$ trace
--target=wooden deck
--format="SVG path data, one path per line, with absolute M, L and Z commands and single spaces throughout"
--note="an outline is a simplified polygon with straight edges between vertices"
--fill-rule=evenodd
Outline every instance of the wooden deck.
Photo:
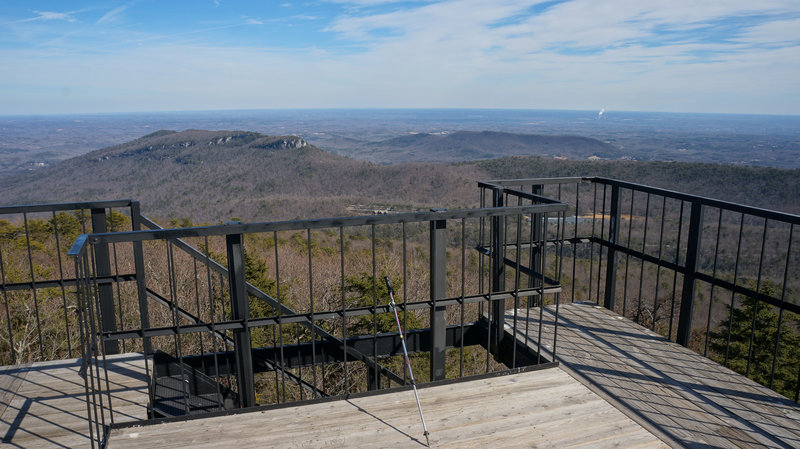
M 79 376 L 80 360 L 73 359 L 14 366 L 0 367 L 0 433 L 4 446 L 22 448 L 71 448 L 90 447 L 84 380 Z M 147 395 L 145 377 L 144 360 L 141 354 L 126 354 L 108 357 L 109 375 L 116 423 L 146 418 Z
M 665 444 L 560 369 L 551 368 L 541 370 L 421 388 L 419 394 L 430 436 L 431 448 L 521 448 L 525 447 L 550 448 L 633 448 L 637 447 L 666 448 Z M 233 415 L 112 430 L 108 447 L 112 449 L 155 447 L 162 449 L 179 448 L 203 449 L 224 447 L 249 448 L 423 448 L 425 441 L 412 390 L 407 390 Z
M 692 351 L 674 343 L 604 308 L 586 304 L 560 305 L 558 318 L 556 358 L 565 370 L 649 430 L 675 447 L 751 448 L 800 448 L 800 405 Z M 537 308 L 526 324 L 524 309 L 517 312 L 517 338 L 536 349 L 539 333 Z M 554 307 L 545 307 L 542 331 L 542 354 L 552 358 Z M 512 310 L 506 314 L 507 331 L 512 332 L 514 315 Z

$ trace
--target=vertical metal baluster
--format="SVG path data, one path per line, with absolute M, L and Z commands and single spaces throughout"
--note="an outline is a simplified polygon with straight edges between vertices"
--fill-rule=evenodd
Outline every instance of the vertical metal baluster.
M 31 282 L 31 290 L 34 303 L 34 308 L 38 339 L 40 356 L 40 360 L 45 361 L 43 341 L 41 331 L 38 298 L 32 256 L 32 251 L 30 241 L 30 232 L 28 222 L 27 213 L 23 213 L 24 224 L 28 259 L 29 271 Z
M 6 288 L 5 265 L 2 253 L 2 246 L 0 246 L 0 280 L 2 283 L 2 288 L 4 304 L 6 312 L 7 325 L 8 331 L 10 352 L 11 356 L 11 364 L 17 364 L 17 357 L 14 345 L 13 331 L 11 326 L 10 307 L 9 309 L 8 294 Z M 77 258 L 76 263 L 77 265 Z
M 86 256 L 85 251 L 83 255 L 77 254 L 74 260 L 76 284 L 76 305 L 79 316 L 78 325 L 81 348 L 81 356 L 83 359 L 90 350 L 87 346 L 87 332 L 84 332 L 86 323 L 86 316 L 84 313 L 84 305 L 87 301 L 88 292 L 88 288 L 85 284 L 87 277 L 82 269 Z M 93 395 L 90 389 L 89 378 L 91 374 L 91 370 L 83 371 L 88 361 L 84 360 L 79 371 L 84 380 L 84 384 L 86 404 L 86 415 L 89 422 L 89 438 L 92 449 L 95 447 L 94 440 L 94 429 L 91 421 L 92 413 L 92 408 L 91 404 Z M 2 260 L 0 260 L 0 267 L 2 267 Z M 88 250 L 84 248 L 84 251 Z
M 776 332 L 775 347 L 773 354 L 773 359 L 770 376 L 769 389 L 773 388 L 775 370 L 776 370 L 777 355 L 779 347 L 780 338 L 787 286 L 789 268 L 789 264 L 791 256 L 792 245 L 794 224 L 790 224 L 787 249 L 787 253 L 782 286 L 781 297 L 781 301 L 779 311 L 778 324 Z M 800 384 L 798 384 L 798 388 L 800 388 Z M 795 398 L 795 402 L 797 402 L 797 398 Z
M 625 279 L 623 287 L 623 297 L 622 316 L 627 316 L 626 311 L 626 306 L 628 295 L 627 293 L 629 269 L 630 253 L 626 251 L 625 272 Z M 626 246 L 629 250 L 631 248 L 632 226 L 634 213 L 634 202 L 636 190 L 630 189 L 631 195 L 631 200 L 629 216 L 629 229 Z
M 100 297 L 97 277 L 96 246 L 92 245 L 91 261 L 94 290 L 94 299 L 88 308 L 92 329 L 91 333 L 94 349 L 92 353 L 92 361 L 88 371 L 94 371 L 91 375 L 92 379 L 93 390 L 97 399 L 95 401 L 95 413 L 96 431 L 99 438 L 104 438 L 105 434 L 105 408 L 101 380 L 99 356 L 104 350 L 105 346 L 105 342 L 102 333 L 102 327 L 100 323 Z
M 539 284 L 539 330 L 537 340 L 537 364 L 541 364 L 541 355 L 543 318 L 543 313 L 545 306 L 545 285 L 546 257 L 547 235 L 548 222 L 546 213 L 543 214 L 544 222 L 541 227 L 540 242 L 542 249 L 539 254 L 541 271 L 540 275 L 541 277 Z
M 656 278 L 656 283 L 654 301 L 654 312 L 653 314 L 655 318 L 656 312 L 656 305 L 658 302 L 659 292 L 660 274 L 662 261 L 664 228 L 666 199 L 666 196 L 662 196 L 662 211 L 660 225 L 659 242 L 658 259 Z M 670 315 L 672 312 L 670 310 Z
M 225 378 L 229 385 L 231 384 L 231 375 L 234 371 L 234 369 L 231 365 L 231 358 L 227 357 L 225 358 L 226 368 L 226 374 Z M 226 285 L 224 277 L 222 273 L 218 273 L 219 288 L 221 299 L 224 299 L 224 293 L 226 290 Z M 229 331 L 223 331 L 226 337 L 223 341 L 225 350 L 227 351 L 231 349 L 230 344 L 231 339 L 229 334 L 232 333 Z M 225 316 L 224 302 L 221 300 L 222 307 L 219 310 L 221 321 L 225 321 L 229 318 Z
M 117 317 L 120 329 L 125 329 L 125 324 L 122 303 L 121 287 L 119 277 L 118 255 L 117 253 L 116 242 L 112 242 L 112 253 L 114 261 L 114 279 L 113 281 L 116 286 L 117 300 Z M 110 224 L 109 228 L 109 232 L 116 232 L 114 225 L 114 220 L 113 209 L 109 207 L 107 216 Z M 126 339 L 121 340 L 122 353 L 126 352 L 125 346 Z
M 380 374 L 378 369 L 377 350 L 377 289 L 376 256 L 375 229 L 375 225 L 371 224 L 371 245 L 372 267 L 373 306 L 372 312 L 373 322 L 373 336 L 372 340 L 373 346 L 374 371 L 373 388 L 376 390 L 380 388 Z
M 90 425 L 90 433 L 97 434 L 97 442 L 101 441 L 100 421 L 101 419 L 98 414 L 98 391 L 96 383 L 96 377 L 94 373 L 94 361 L 97 356 L 98 346 L 93 310 L 93 306 L 97 299 L 96 290 L 97 286 L 94 274 L 89 267 L 93 265 L 91 261 L 93 257 L 94 246 L 92 245 L 85 250 L 87 251 L 84 257 L 84 272 L 87 285 L 86 299 L 82 312 L 86 330 L 85 337 L 88 346 L 84 352 L 83 357 L 88 358 L 86 372 L 87 388 L 91 393 L 91 412 L 89 413 Z
M 513 327 L 512 332 L 513 338 L 517 339 L 518 319 L 519 297 L 520 270 L 521 260 L 520 261 L 521 253 L 520 255 L 522 243 L 521 240 L 522 215 L 517 213 L 516 233 L 515 270 L 514 293 Z M 516 366 L 517 345 L 515 343 L 512 348 L 512 369 L 517 367 Z M 522 206 L 522 198 L 518 196 L 518 206 Z
M 675 265 L 679 265 L 680 257 L 681 239 L 684 210 L 684 202 L 682 199 L 680 203 L 679 217 L 678 232 L 676 242 L 676 248 L 674 261 Z M 668 334 L 667 338 L 672 340 L 672 333 L 674 318 L 676 291 L 678 270 L 674 270 L 673 279 L 673 284 L 670 318 Z
M 196 316 L 198 322 L 202 322 L 201 308 L 200 303 L 199 294 L 199 284 L 198 280 L 199 276 L 198 271 L 197 259 L 193 257 L 192 260 L 193 266 L 195 294 Z M 204 345 L 202 331 L 198 335 L 199 343 L 199 347 L 201 355 L 205 355 Z M 204 372 L 208 372 L 205 369 L 205 357 L 202 357 L 202 364 Z
M 311 236 L 311 229 L 307 227 L 307 241 L 308 263 L 309 289 L 311 332 L 312 364 L 312 374 L 314 389 L 317 395 L 318 394 L 317 369 L 316 352 L 314 328 L 315 324 L 314 318 L 315 308 L 313 289 L 313 281 L 312 258 L 311 249 L 312 245 Z
M 532 288 L 535 286 L 534 269 L 534 240 L 535 242 L 534 230 L 536 226 L 534 226 L 534 220 L 535 214 L 530 212 L 530 223 L 531 223 L 529 235 L 529 250 L 528 261 L 530 272 L 528 276 L 528 288 Z M 527 305 L 526 309 L 525 324 L 525 337 L 527 338 L 529 334 L 530 319 L 531 299 L 535 296 L 527 296 L 526 301 Z M 535 193 L 536 189 L 535 185 L 531 187 L 531 193 Z M 535 203 L 532 199 L 531 204 Z
M 704 352 L 703 355 L 707 357 L 709 342 L 710 324 L 711 324 L 713 300 L 714 296 L 714 291 L 716 284 L 717 264 L 718 260 L 720 236 L 721 233 L 723 209 L 719 208 L 718 226 L 716 238 L 714 257 L 712 272 L 712 279 L 709 302 L 706 331 L 705 336 Z
M 595 234 L 595 226 L 597 214 L 597 183 L 593 182 L 594 188 L 592 210 L 592 222 L 590 238 L 590 245 L 589 264 L 590 262 L 588 281 L 589 286 L 588 293 L 588 299 L 592 301 L 592 288 L 593 284 L 592 279 L 592 275 L 594 272 L 594 251 L 596 235 Z M 598 295 L 594 302 L 599 305 L 599 292 Z M 598 270 L 598 279 L 599 277 L 599 268 Z
M 572 264 L 572 279 L 571 298 L 570 302 L 574 304 L 575 298 L 575 291 L 577 286 L 576 275 L 577 248 L 578 242 L 579 213 L 580 182 L 579 180 L 576 184 L 575 216 L 573 239 L 572 247 L 573 251 Z
M 343 364 L 344 378 L 344 394 L 349 394 L 349 377 L 347 361 L 347 318 L 346 314 L 347 308 L 346 301 L 345 278 L 344 236 L 343 227 L 339 226 L 340 244 L 340 257 L 341 283 L 340 287 L 341 291 L 342 317 L 342 331 L 343 353 L 344 360 Z
M 465 298 L 465 274 L 466 264 L 465 259 L 466 255 L 465 244 L 465 223 L 466 219 L 462 217 L 461 222 L 461 286 L 460 309 L 460 334 L 459 357 L 459 377 L 463 377 L 464 340 L 465 308 L 464 300 Z M 404 315 L 405 313 L 405 307 L 404 309 Z
M 72 352 L 71 337 L 69 326 L 68 308 L 65 289 L 62 256 L 60 249 L 60 242 L 57 219 L 55 211 L 52 211 L 52 216 L 56 250 L 58 263 L 60 286 L 62 301 L 62 305 L 64 309 L 64 314 L 66 338 L 68 349 L 68 355 L 71 359 L 73 356 Z M 0 256 L 0 264 L 2 264 L 2 256 Z M 13 344 L 12 346 L 12 352 L 13 350 Z
M 478 260 L 478 273 L 479 293 L 484 294 L 484 273 L 485 255 L 481 254 Z M 484 237 L 485 225 L 485 217 L 481 217 L 479 220 L 479 247 L 484 249 L 485 243 Z M 485 201 L 486 189 L 481 186 L 480 193 L 480 208 L 486 208 Z M 483 302 L 479 302 L 478 307 L 478 317 L 483 316 Z
M 640 267 L 640 274 L 638 296 L 638 300 L 636 320 L 637 323 L 641 324 L 642 302 L 642 296 L 644 272 L 645 261 L 642 257 Z M 646 204 L 644 225 L 642 247 L 642 255 L 646 255 L 647 236 L 649 217 L 650 194 L 647 192 L 646 199 Z
M 178 299 L 176 274 L 175 273 L 175 264 L 174 253 L 171 241 L 166 240 L 167 254 L 167 267 L 169 280 L 170 298 L 171 296 L 170 306 L 172 314 L 173 332 L 173 340 L 175 344 L 176 357 L 178 358 L 181 371 L 181 384 L 184 401 L 184 410 L 188 416 L 190 413 L 190 401 L 188 387 L 187 383 L 189 378 L 185 370 L 183 359 L 182 339 L 179 330 Z
M 407 303 L 408 296 L 407 284 L 408 286 L 407 277 L 407 259 L 406 261 L 407 253 L 407 245 L 406 224 L 404 221 L 402 224 L 403 252 L 403 329 L 408 330 L 408 325 L 407 320 L 408 314 Z M 403 368 L 403 384 L 405 385 L 407 381 L 407 376 L 408 374 L 407 369 Z
M 559 285 L 561 283 L 563 264 L 563 246 L 566 224 L 561 228 L 560 237 L 557 242 L 558 246 L 557 253 L 558 260 L 557 265 L 557 278 Z M 552 358 L 551 362 L 557 361 L 556 360 L 557 334 L 558 328 L 559 308 L 560 302 L 560 292 L 555 292 L 555 305 L 556 307 L 554 321 L 554 330 L 553 339 Z M 566 211 L 558 213 L 564 223 L 566 218 Z M 559 236 L 558 231 L 556 236 Z
M 733 313 L 735 305 L 736 285 L 737 285 L 739 264 L 741 246 L 744 222 L 744 213 L 741 213 L 739 234 L 738 239 L 734 275 L 733 287 L 731 291 L 731 298 L 728 323 L 727 340 L 723 366 L 727 367 L 728 365 L 729 352 L 731 340 L 733 317 Z
M 754 345 L 755 331 L 757 320 L 759 302 L 758 295 L 762 294 L 760 292 L 762 277 L 763 261 L 764 257 L 766 241 L 768 229 L 768 224 L 769 220 L 765 218 L 764 223 L 761 246 L 756 287 L 756 295 L 754 299 L 753 319 L 752 322 L 750 338 L 748 350 L 748 356 L 746 370 L 746 377 L 749 377 Z
M 278 307 L 278 327 L 280 356 L 280 364 L 282 372 L 281 379 L 281 386 L 283 398 L 283 401 L 286 402 L 286 392 L 285 377 L 286 370 L 284 348 L 283 337 L 282 314 L 282 309 Z M 279 266 L 279 261 L 278 240 L 277 231 L 273 231 L 275 262 L 276 295 L 276 300 L 280 303 L 282 302 L 281 291 L 281 286 Z
M 601 217 L 600 240 L 606 240 L 604 235 L 605 231 L 606 204 L 608 185 L 603 183 L 603 191 L 601 213 Z M 600 292 L 602 268 L 603 256 L 603 246 L 602 244 L 598 246 L 598 265 L 597 288 L 597 298 L 598 305 L 601 294 Z M 608 240 L 611 240 L 610 234 Z
M 216 327 L 216 322 L 211 273 L 211 262 L 208 236 L 205 236 L 204 239 L 207 277 L 208 293 L 211 334 L 211 339 L 215 372 L 215 379 L 219 379 L 219 368 Z M 222 395 L 220 383 L 217 380 L 216 384 L 217 396 L 217 408 L 220 410 L 224 409 L 224 405 L 222 401 Z

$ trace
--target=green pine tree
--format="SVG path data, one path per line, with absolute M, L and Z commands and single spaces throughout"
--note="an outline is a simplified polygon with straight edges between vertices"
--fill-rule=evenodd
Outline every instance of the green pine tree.
M 720 363 L 725 363 L 725 356 L 727 351 L 727 366 L 742 375 L 747 373 L 749 359 L 749 377 L 762 385 L 769 386 L 772 376 L 773 360 L 775 365 L 774 377 L 772 381 L 772 389 L 790 398 L 794 398 L 800 366 L 800 332 L 798 332 L 799 317 L 784 310 L 777 352 L 775 348 L 779 318 L 779 314 L 776 307 L 750 297 L 743 297 L 739 308 L 734 307 L 732 314 L 729 305 L 726 312 L 729 318 L 722 322 L 718 328 L 710 333 L 710 348 L 714 359 Z M 761 289 L 761 293 L 774 297 L 776 289 L 772 283 L 765 282 Z M 728 346 L 728 331 L 730 327 L 730 343 Z

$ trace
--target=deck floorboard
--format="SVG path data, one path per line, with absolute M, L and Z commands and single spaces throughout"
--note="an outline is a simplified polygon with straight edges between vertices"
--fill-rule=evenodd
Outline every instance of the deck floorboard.
M 84 382 L 78 373 L 81 360 L 71 359 L 4 367 L 0 368 L 0 386 L 2 390 L 0 410 L 0 437 L 4 446 L 20 448 L 86 448 L 91 447 Z M 146 388 L 144 360 L 142 354 L 124 354 L 107 357 L 112 404 L 115 412 L 115 422 L 121 422 L 145 419 L 148 399 Z
M 596 448 L 664 448 L 668 446 L 559 368 L 546 369 L 421 388 L 419 394 L 430 436 L 431 446 L 438 448 L 469 448 L 473 447 L 518 448 L 532 447 L 547 448 L 587 447 Z M 320 403 L 216 417 L 114 429 L 109 440 L 109 449 L 148 447 L 204 449 L 222 447 L 234 441 L 237 448 L 327 448 L 424 447 L 424 438 L 412 391 L 398 391 Z
M 559 361 L 565 370 L 639 423 L 675 447 L 764 448 L 800 448 L 800 405 L 688 349 L 674 343 L 604 308 L 591 304 L 574 303 L 559 306 L 555 361 Z M 539 312 L 531 313 L 530 321 L 524 318 L 526 311 L 517 310 L 517 328 L 513 329 L 514 311 L 506 312 L 507 330 L 531 348 L 540 348 L 543 356 L 553 360 L 552 347 L 556 308 L 549 306 L 544 309 L 540 345 Z

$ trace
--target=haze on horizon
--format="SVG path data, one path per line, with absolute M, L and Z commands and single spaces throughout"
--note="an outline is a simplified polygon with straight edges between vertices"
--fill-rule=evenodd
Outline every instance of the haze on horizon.
M 0 7 L 0 115 L 244 109 L 319 108 L 508 108 L 776 114 L 800 114 L 800 3 L 795 0 L 762 1 L 612 0 L 602 2 L 590 0 L 446 0 L 442 1 L 330 0 L 270 2 L 214 0 L 156 2 L 151 0 L 38 0 L 27 2 L 4 2 Z

